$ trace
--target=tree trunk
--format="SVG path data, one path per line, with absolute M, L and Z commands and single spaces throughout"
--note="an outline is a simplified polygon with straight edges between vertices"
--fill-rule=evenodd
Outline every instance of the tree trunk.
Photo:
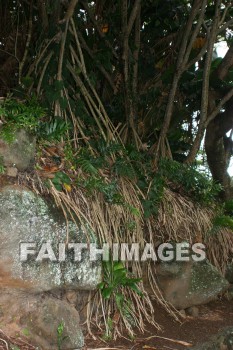
M 221 193 L 221 197 L 225 200 L 233 199 L 233 188 L 231 184 L 231 178 L 227 171 L 233 151 L 233 142 L 230 137 L 226 137 L 226 133 L 232 129 L 233 125 L 233 99 L 227 104 L 225 112 L 220 114 L 212 121 L 211 121 L 206 130 L 205 145 L 205 149 L 207 156 L 207 161 L 211 172 L 213 177 L 213 180 L 222 185 L 223 189 Z

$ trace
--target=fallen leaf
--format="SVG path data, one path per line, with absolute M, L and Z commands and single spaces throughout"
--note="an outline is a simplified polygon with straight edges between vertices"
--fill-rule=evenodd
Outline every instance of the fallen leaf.
M 71 185 L 70 185 L 66 183 L 63 184 L 63 185 L 65 189 L 67 192 L 71 192 L 72 188 Z
M 49 165 L 45 166 L 42 167 L 43 171 L 53 173 L 57 172 L 59 169 L 57 166 L 47 166 Z

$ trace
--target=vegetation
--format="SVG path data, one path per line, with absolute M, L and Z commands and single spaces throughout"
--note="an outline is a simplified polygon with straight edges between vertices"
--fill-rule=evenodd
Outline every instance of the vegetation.
M 64 323 L 62 322 L 58 325 L 57 330 L 57 342 L 58 350 L 62 350 L 62 345 L 64 341 L 68 338 L 68 336 L 64 336 Z
M 4 158 L 0 157 L 0 174 L 4 174 L 5 170 L 3 159 Z
M 220 210 L 220 211 L 219 215 L 215 218 L 214 223 L 214 227 L 225 227 L 230 229 L 233 230 L 233 201 L 231 200 L 226 202 L 225 202 Z
M 135 323 L 134 320 L 136 318 L 136 314 L 132 306 L 132 301 L 128 298 L 126 298 L 124 293 L 122 293 L 122 289 L 127 287 L 133 291 L 137 294 L 142 297 L 143 295 L 137 285 L 142 280 L 139 278 L 133 278 L 128 276 L 128 271 L 124 266 L 122 262 L 106 261 L 108 262 L 103 262 L 103 270 L 104 276 L 103 281 L 98 286 L 105 301 L 109 305 L 105 305 L 106 310 L 110 308 L 109 316 L 115 313 L 115 318 L 122 316 L 126 323 L 129 323 L 129 326 Z M 111 339 L 114 333 L 113 330 L 113 322 L 110 317 L 106 323 L 106 331 L 105 338 Z M 111 309 L 111 304 L 115 306 L 116 303 L 117 308 L 112 310 Z
M 233 94 L 233 35 L 233 9 L 230 1 L 142 0 L 127 1 L 45 0 L 6 0 L 0 4 L 0 71 L 1 93 L 4 97 L 0 106 L 1 136 L 9 142 L 13 142 L 13 131 L 23 127 L 37 135 L 38 145 L 35 172 L 24 179 L 34 190 L 51 195 L 62 208 L 65 216 L 69 213 L 73 219 L 78 218 L 79 223 L 97 233 L 100 242 L 151 241 L 195 241 L 199 231 L 210 250 L 209 258 L 219 269 L 224 270 L 233 239 L 227 228 L 232 229 L 232 212 L 230 204 L 233 198 L 232 184 L 227 170 L 232 156 Z M 154 318 L 151 300 L 140 281 L 143 299 L 135 284 L 139 280 L 128 277 L 127 266 L 116 269 L 105 266 L 106 273 L 98 295 L 102 303 L 98 303 L 96 320 L 100 329 L 103 319 L 107 330 L 107 336 L 119 336 L 123 324 L 132 336 L 134 326 L 143 331 L 145 318 L 157 326 Z M 148 263 L 147 274 L 156 298 L 177 318 L 176 312 L 169 307 L 158 292 L 152 269 Z M 229 50 L 224 58 L 216 56 L 216 46 L 225 42 Z M 142 267 L 138 264 L 132 267 L 132 276 L 142 276 Z M 116 283 L 118 273 L 124 276 L 125 285 Z M 217 229 L 218 235 L 211 235 L 213 224 Z M 140 304 L 137 318 L 131 318 L 135 311 Z M 90 319 L 93 315 L 89 312 L 88 328 L 91 334 Z M 223 253 L 219 243 L 224 241 Z M 168 213 L 169 218 L 164 218 L 164 212 Z M 0 160 L 0 172 L 4 172 Z M 129 304 L 130 297 L 134 303 Z M 103 303 L 106 309 L 103 313 Z
M 194 163 L 205 133 L 205 148 L 208 164 L 214 180 L 223 185 L 223 197 L 232 198 L 230 180 L 227 171 L 232 150 L 232 140 L 228 133 L 232 128 L 232 31 L 232 13 L 231 2 L 215 1 L 163 1 L 138 0 L 134 2 L 97 0 L 92 2 L 82 1 L 39 1 L 35 4 L 24 0 L 8 0 L 0 7 L 1 23 L 1 47 L 0 58 L 1 68 L 0 79 L 5 93 L 14 89 L 14 94 L 25 100 L 35 95 L 47 110 L 51 121 L 43 131 L 57 139 L 62 135 L 58 132 L 72 126 L 75 148 L 100 137 L 107 142 L 117 139 L 124 143 L 133 144 L 136 149 L 152 154 L 155 168 L 160 157 L 167 157 L 190 164 Z M 216 44 L 224 41 L 228 44 L 229 49 L 225 58 L 216 57 Z
M 6 142 L 10 143 L 14 141 L 15 133 L 18 129 L 23 128 L 29 132 L 36 133 L 38 129 L 42 119 L 45 113 L 44 109 L 39 105 L 35 99 L 31 99 L 23 102 L 18 101 L 12 98 L 13 99 L 8 99 L 4 100 L 0 107 L 0 114 L 2 121 L 2 125 L 0 131 L 1 136 Z

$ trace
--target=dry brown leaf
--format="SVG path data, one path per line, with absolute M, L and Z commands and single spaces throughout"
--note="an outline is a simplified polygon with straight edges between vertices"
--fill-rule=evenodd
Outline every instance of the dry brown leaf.
M 57 172 L 59 169 L 57 166 L 49 166 L 47 165 L 42 167 L 43 171 L 53 173 Z

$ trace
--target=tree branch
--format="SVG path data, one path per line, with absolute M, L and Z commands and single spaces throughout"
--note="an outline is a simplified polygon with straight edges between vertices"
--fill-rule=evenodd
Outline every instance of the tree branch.
M 135 0 L 135 2 L 129 18 L 125 35 L 126 35 L 128 38 L 132 30 L 133 25 L 138 14 L 141 1 L 142 0 Z
M 135 25 L 135 38 L 134 42 L 135 46 L 135 49 L 133 53 L 134 62 L 133 73 L 133 79 L 132 86 L 134 98 L 135 100 L 137 95 L 138 75 L 138 63 L 140 47 L 140 38 L 141 26 L 140 7 L 141 7 L 140 5 L 138 12 Z
M 219 34 L 223 31 L 230 27 L 232 24 L 233 26 L 233 18 L 232 18 L 227 22 L 223 25 L 223 26 L 219 28 L 218 33 Z
M 114 57 L 117 59 L 119 59 L 118 55 L 113 47 L 109 41 L 110 40 L 107 40 L 104 33 L 103 34 L 99 26 L 97 21 L 95 19 L 86 1 L 84 0 L 82 1 L 82 5 L 87 13 L 97 32 L 101 38 L 105 41 L 106 45 L 110 48 L 112 52 Z
M 57 80 L 62 81 L 62 69 L 64 56 L 65 46 L 67 34 L 67 32 L 69 24 L 69 20 L 67 20 L 65 30 L 63 34 L 62 33 L 62 37 L 60 51 L 59 57 L 58 66 Z
M 75 8 L 78 2 L 78 0 L 71 0 L 68 7 L 67 11 L 63 20 L 59 22 L 62 23 L 69 20 L 70 19 L 71 19 L 74 13 Z
M 215 119 L 220 112 L 221 108 L 222 109 L 226 102 L 228 102 L 233 96 L 233 87 L 221 100 L 219 103 L 211 113 L 208 117 L 207 122 L 206 120 L 205 126 L 206 126 L 214 119 Z
M 201 5 L 201 11 L 199 19 L 203 20 L 206 6 L 207 0 L 202 1 L 196 0 L 193 6 L 189 17 L 183 32 L 184 33 L 180 48 L 178 55 L 176 67 L 176 72 L 175 72 L 172 84 L 169 94 L 168 101 L 165 114 L 164 122 L 160 133 L 160 137 L 158 143 L 155 158 L 155 164 L 158 162 L 160 148 L 164 149 L 165 142 L 167 133 L 169 129 L 173 111 L 173 106 L 178 84 L 186 66 L 189 57 L 188 53 L 190 50 L 190 43 L 188 43 L 192 29 L 194 19 L 199 11 Z M 192 36 L 192 40 L 196 39 Z
M 232 44 L 227 52 L 225 56 L 222 60 L 218 67 L 216 69 L 214 73 L 212 74 L 215 76 L 219 79 L 222 80 L 227 76 L 229 70 L 233 65 L 233 44 Z
M 219 27 L 224 23 L 228 10 L 231 8 L 232 4 L 232 2 L 229 2 L 225 8 L 223 14 L 223 15 L 219 23 Z
M 47 30 L 49 24 L 48 19 L 48 15 L 46 9 L 46 1 L 44 0 L 38 0 L 37 2 L 40 15 L 42 23 L 42 26 L 44 31 Z
M 19 64 L 19 72 L 18 70 L 19 77 L 19 84 L 21 84 L 21 81 L 23 68 L 25 64 L 27 57 L 31 40 L 32 36 L 32 29 L 33 25 L 32 20 L 32 8 L 33 10 L 32 4 L 32 0 L 31 0 L 30 9 L 30 14 L 28 30 L 28 34 L 26 43 L 23 57 L 20 63 Z
M 202 92 L 201 105 L 200 119 L 198 127 L 197 135 L 196 136 L 189 154 L 185 162 L 188 163 L 193 163 L 193 162 L 200 147 L 202 139 L 203 138 L 206 126 L 208 112 L 209 90 L 209 83 L 210 71 L 213 53 L 214 45 L 216 39 L 217 33 L 220 17 L 220 8 L 221 0 L 217 0 L 215 8 L 215 15 L 213 23 L 207 48 L 206 58 L 205 60 L 203 76 Z

